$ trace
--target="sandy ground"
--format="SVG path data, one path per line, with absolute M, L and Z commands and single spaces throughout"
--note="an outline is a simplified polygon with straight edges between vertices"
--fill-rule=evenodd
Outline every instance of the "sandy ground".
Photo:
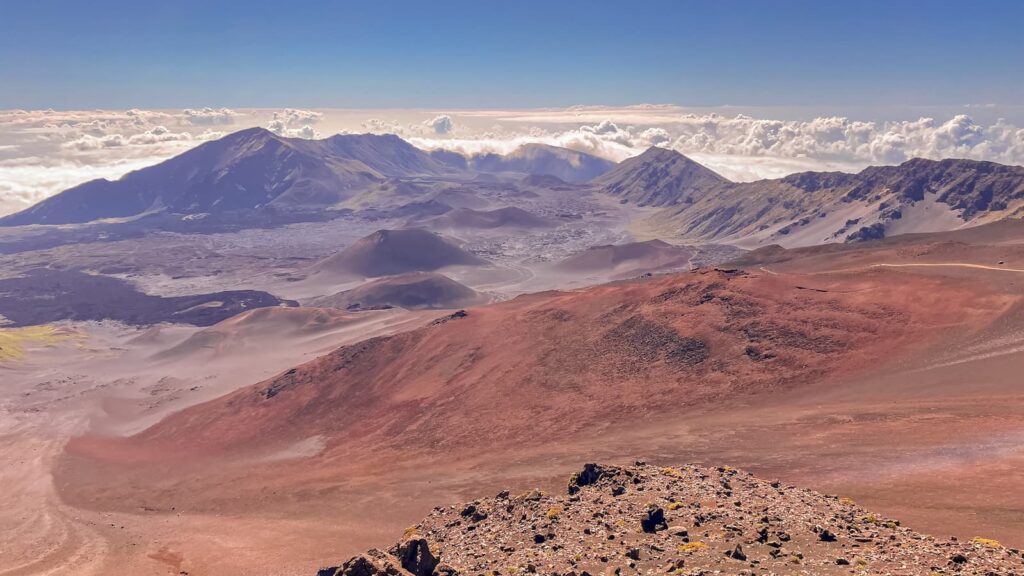
M 208 329 L 168 325 L 142 330 L 109 323 L 92 323 L 65 326 L 76 335 L 62 342 L 24 345 L 24 358 L 0 363 L 0 487 L 0 575 L 57 574 L 72 568 L 80 574 L 132 574 L 178 574 L 181 562 L 175 542 L 198 537 L 215 545 L 217 550 L 258 547 L 297 549 L 303 547 L 303 534 L 315 529 L 304 519 L 266 524 L 249 518 L 250 530 L 240 530 L 231 519 L 195 516 L 99 513 L 75 509 L 60 502 L 51 474 L 53 464 L 69 437 L 91 430 L 109 433 L 132 433 L 176 410 L 220 395 L 243 384 L 259 380 L 345 343 L 424 324 L 445 311 L 413 312 L 394 310 L 350 314 L 304 309 L 259 309 Z M 256 554 L 241 563 L 259 564 Z

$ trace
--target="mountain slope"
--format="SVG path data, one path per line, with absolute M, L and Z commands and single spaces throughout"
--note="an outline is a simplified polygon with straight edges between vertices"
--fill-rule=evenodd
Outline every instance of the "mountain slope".
M 618 245 L 595 246 L 556 263 L 555 268 L 561 271 L 573 273 L 587 273 L 604 272 L 616 278 L 628 277 L 641 273 L 673 268 L 689 268 L 689 261 L 696 251 L 688 247 L 672 245 L 660 240 L 643 241 Z
M 551 226 L 552 222 L 518 207 L 506 207 L 493 210 L 476 210 L 469 208 L 458 208 L 430 221 L 431 226 L 437 228 L 455 228 L 482 229 L 505 228 L 542 228 Z
M 811 172 L 795 174 L 780 179 L 718 185 L 711 193 L 693 197 L 693 201 L 668 208 L 651 220 L 657 229 L 691 240 L 736 241 L 745 246 L 772 244 L 802 246 L 822 243 L 876 239 L 888 235 L 915 232 L 934 232 L 1024 215 L 1024 167 L 968 160 L 949 160 L 937 161 L 914 159 L 897 166 L 870 167 L 856 174 L 833 172 Z
M 447 266 L 462 265 L 473 266 L 484 265 L 486 261 L 467 252 L 440 235 L 421 229 L 404 229 L 400 230 L 380 230 L 359 240 L 338 253 L 318 262 L 314 267 L 316 271 L 376 277 L 419 271 L 433 271 Z
M 323 140 L 324 147 L 337 156 L 357 160 L 379 173 L 392 178 L 431 175 L 435 176 L 451 173 L 452 168 L 435 159 L 428 153 L 415 147 L 394 134 L 339 134 Z
M 520 146 L 510 153 L 503 155 L 491 153 L 475 155 L 467 158 L 467 167 L 478 171 L 495 173 L 506 172 L 516 172 L 525 174 L 554 176 L 566 182 L 580 182 L 587 181 L 604 174 L 615 167 L 615 163 L 593 155 L 569 149 L 542 144 L 533 143 Z
M 268 206 L 285 208 L 329 206 L 390 177 L 442 174 L 451 170 L 395 136 L 361 135 L 339 135 L 323 140 L 306 140 L 280 137 L 262 128 L 253 128 L 233 133 L 215 141 L 208 142 L 157 165 L 132 172 L 115 181 L 101 179 L 88 182 L 51 197 L 22 212 L 0 219 L 0 225 L 81 223 L 103 218 L 129 217 L 148 211 L 163 210 L 173 213 L 190 214 L 244 210 Z
M 937 289 L 938 284 L 925 278 L 892 279 L 884 274 L 853 279 L 860 290 L 810 291 L 794 287 L 786 277 L 708 270 L 564 293 L 541 293 L 470 311 L 420 329 L 343 348 L 266 381 L 174 415 L 136 437 L 109 441 L 130 453 L 163 455 L 179 452 L 263 449 L 320 434 L 339 449 L 382 455 L 393 448 L 465 451 L 500 440 L 510 446 L 581 433 L 595 422 L 612 423 L 642 412 L 648 418 L 740 394 L 783 388 L 836 373 L 850 374 L 876 364 L 878 357 L 940 337 L 939 327 L 994 312 L 987 302 L 973 300 L 974 292 L 954 288 Z M 948 302 L 962 302 L 953 314 Z
M 604 192 L 642 206 L 667 206 L 692 202 L 714 189 L 730 183 L 727 179 L 675 151 L 654 147 L 641 154 L 625 160 L 607 173 L 593 180 L 592 184 Z
M 441 274 L 430 272 L 409 272 L 403 274 L 383 277 L 366 283 L 356 288 L 328 296 L 316 298 L 307 304 L 311 306 L 352 310 L 365 310 L 389 307 L 398 307 L 410 310 L 462 308 L 485 303 L 486 298 L 472 289 Z

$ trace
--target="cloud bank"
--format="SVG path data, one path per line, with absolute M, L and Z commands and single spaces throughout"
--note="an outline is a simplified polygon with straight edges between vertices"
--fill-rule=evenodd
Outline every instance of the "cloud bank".
M 999 118 L 990 107 L 962 107 L 943 115 L 918 115 L 906 120 L 857 120 L 841 115 L 823 115 L 801 119 L 778 119 L 726 109 L 695 111 L 671 106 L 643 105 L 626 107 L 578 107 L 538 110 L 474 110 L 470 111 L 246 109 L 204 108 L 173 110 L 73 111 L 0 111 L 0 214 L 13 212 L 78 183 L 97 177 L 116 178 L 128 171 L 157 162 L 233 130 L 259 125 L 285 137 L 318 138 L 341 132 L 394 133 L 425 149 L 443 148 L 466 153 L 494 152 L 506 153 L 525 143 L 544 143 L 587 152 L 618 161 L 637 154 L 652 145 L 675 149 L 733 179 L 742 180 L 781 176 L 802 170 L 858 170 L 873 164 L 896 164 L 917 156 L 935 159 L 957 157 L 1024 165 L 1024 123 Z
M 227 108 L 214 109 L 214 108 L 205 107 L 200 109 L 185 109 L 182 113 L 182 121 L 189 124 L 202 126 L 207 125 L 228 125 L 233 124 L 237 115 L 235 111 Z
M 469 152 L 491 151 L 504 153 L 526 142 L 541 142 L 575 149 L 618 160 L 637 154 L 652 145 L 670 148 L 685 154 L 695 154 L 799 160 L 853 164 L 894 164 L 916 157 L 934 158 L 959 157 L 1013 164 L 1024 163 L 1024 130 L 1003 120 L 984 127 L 967 115 L 958 115 L 944 122 L 931 118 L 885 123 L 853 121 L 842 117 L 825 117 L 804 121 L 787 121 L 758 119 L 743 115 L 727 117 L 712 113 L 708 115 L 687 115 L 663 126 L 621 126 L 610 120 L 563 130 L 537 129 L 526 131 L 503 131 L 478 138 L 458 139 L 416 139 L 422 146 L 447 148 Z

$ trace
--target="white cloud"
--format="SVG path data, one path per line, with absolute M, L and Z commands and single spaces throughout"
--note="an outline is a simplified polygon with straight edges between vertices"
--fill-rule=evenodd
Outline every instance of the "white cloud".
M 207 107 L 199 109 L 187 109 L 183 110 L 181 119 L 183 123 L 195 125 L 229 125 L 234 123 L 237 113 L 231 109 L 225 108 L 218 109 Z
M 712 113 L 682 115 L 660 126 L 623 126 L 608 118 L 596 123 L 556 129 L 538 127 L 489 135 L 485 138 L 437 139 L 427 137 L 411 139 L 418 145 L 429 148 L 443 147 L 470 153 L 485 151 L 507 152 L 524 143 L 539 142 L 570 148 L 618 160 L 637 154 L 653 145 L 672 148 L 684 154 L 718 160 L 728 172 L 746 175 L 746 179 L 785 175 L 798 165 L 804 170 L 833 169 L 857 170 L 871 164 L 896 164 L 914 157 L 937 159 L 955 157 L 994 161 L 1009 164 L 1024 164 L 1024 130 L 1002 119 L 986 127 L 969 116 L 959 114 L 942 123 L 930 117 L 906 121 L 880 122 L 855 121 L 842 117 L 820 117 L 805 121 L 760 119 L 741 114 L 729 117 Z
M 428 127 L 435 133 L 439 135 L 445 135 L 452 132 L 454 125 L 450 116 L 442 114 L 424 122 L 424 126 Z
M 268 124 L 267 129 L 280 136 L 291 138 L 316 139 L 320 138 L 320 133 L 307 124 L 299 128 L 289 128 L 286 122 L 280 119 L 274 119 Z
M 24 209 L 54 193 L 97 178 L 115 179 L 128 172 L 148 166 L 160 161 L 164 157 L 158 156 L 106 162 L 99 164 L 67 159 L 62 159 L 31 157 L 0 161 L 0 215 L 11 213 Z
M 378 134 L 383 133 L 395 134 L 404 137 L 408 136 L 410 130 L 403 124 L 397 121 L 377 118 L 370 118 L 360 123 L 360 128 L 366 132 Z
M 62 148 L 72 150 L 87 151 L 128 146 L 145 146 L 173 142 L 187 142 L 208 140 L 223 135 L 223 133 L 209 131 L 196 135 L 186 132 L 173 132 L 163 126 L 158 125 L 144 132 L 131 135 L 125 135 L 118 133 L 95 136 L 91 134 L 84 134 L 61 144 Z
M 0 111 L 0 215 L 20 210 L 52 194 L 89 180 L 102 177 L 116 178 L 128 171 L 151 165 L 184 151 L 203 141 L 224 135 L 211 130 L 169 129 L 163 122 L 176 120 L 176 115 L 162 112 L 134 110 L 122 111 Z
M 310 125 L 320 121 L 323 115 L 319 112 L 287 108 L 280 111 L 273 112 L 271 120 L 267 125 L 267 129 L 281 136 L 294 138 L 315 139 L 320 138 L 320 133 Z
M 287 108 L 283 110 L 273 112 L 272 121 L 280 121 L 286 128 L 292 128 L 303 125 L 310 125 L 319 122 L 324 115 L 319 112 L 307 110 Z

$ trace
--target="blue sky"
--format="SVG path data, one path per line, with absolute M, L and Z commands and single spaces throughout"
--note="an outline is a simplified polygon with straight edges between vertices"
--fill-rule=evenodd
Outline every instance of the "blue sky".
M 284 2 L 150 1 L 11 0 L 0 3 L 0 108 L 93 108 L 219 106 L 388 107 L 525 107 L 593 104 L 673 103 L 691 106 L 915 106 L 981 104 L 1017 105 L 1024 101 L 1024 2 L 1018 0 L 955 2 L 892 0 L 882 2 L 726 1 L 460 1 Z

